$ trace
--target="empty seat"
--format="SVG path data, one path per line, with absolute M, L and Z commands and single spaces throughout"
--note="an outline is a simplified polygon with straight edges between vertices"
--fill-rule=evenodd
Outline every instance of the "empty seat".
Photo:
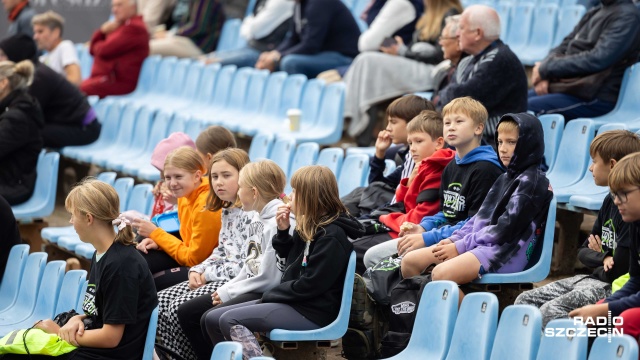
M 612 337 L 601 336 L 596 338 L 589 354 L 589 360 L 611 359 L 620 360 L 634 360 L 638 359 L 638 344 L 636 339 L 628 335 L 624 335 L 620 336 L 610 336 Z
M 508 30 L 505 37 L 506 41 L 505 42 L 515 54 L 521 54 L 525 49 L 529 40 L 529 35 L 532 33 L 533 13 L 534 4 L 530 3 L 522 3 L 514 6 L 511 11 L 511 18 Z
M 232 131 L 238 131 L 240 125 L 245 123 L 251 119 L 256 117 L 260 108 L 269 74 L 268 70 L 256 70 L 251 73 L 246 87 L 245 94 L 237 97 L 233 96 L 229 101 L 225 109 L 214 117 L 212 123 L 221 125 Z
M 30 198 L 25 202 L 11 207 L 14 215 L 17 221 L 24 223 L 50 216 L 54 212 L 60 156 L 57 152 L 51 152 L 45 154 L 43 150 L 38 159 L 37 166 L 37 176 L 34 191 Z
M 558 155 L 553 168 L 547 175 L 553 188 L 571 185 L 577 183 L 582 177 L 588 167 L 589 157 L 589 148 L 595 134 L 597 127 L 591 120 L 585 119 L 577 119 L 569 122 L 564 130 L 562 139 L 558 151 Z
M 446 359 L 451 360 L 458 359 L 462 360 L 483 359 L 489 359 L 496 331 L 498 320 L 498 300 L 495 294 L 482 292 L 468 294 L 463 298 L 456 321 L 449 350 Z
M 150 184 L 139 184 L 134 186 L 131 192 L 126 208 L 128 210 L 132 210 L 148 216 L 151 212 L 154 198 L 153 193 L 153 186 Z
M 168 129 L 173 114 L 161 111 L 158 111 L 152 121 L 150 132 L 143 151 L 136 158 L 130 158 L 125 162 L 122 165 L 120 170 L 125 173 L 137 176 L 138 172 L 147 165 L 151 166 L 150 162 L 153 151 L 159 142 L 168 136 Z
M 543 128 L 544 134 L 545 153 L 544 154 L 546 163 L 548 167 L 548 172 L 552 169 L 556 159 L 564 128 L 564 117 L 559 114 L 549 114 L 538 116 Z
M 70 146 L 64 147 L 61 151 L 64 156 L 80 161 L 88 162 L 91 157 L 86 155 L 89 153 L 95 153 L 116 141 L 120 123 L 122 109 L 120 104 L 110 102 L 103 100 L 98 103 L 97 108 L 101 107 L 105 109 L 102 116 L 98 115 L 98 119 L 102 126 L 99 138 L 94 142 L 90 144 L 81 146 Z
M 558 46 L 566 36 L 570 34 L 583 16 L 586 11 L 585 7 L 581 5 L 563 5 L 559 8 L 558 15 L 558 23 L 554 37 L 553 47 Z
M 600 117 L 592 118 L 595 123 L 599 125 L 616 122 L 622 122 L 626 123 L 635 122 L 640 115 L 638 109 L 638 105 L 640 102 L 640 63 L 637 63 L 626 69 L 622 82 L 618 98 L 616 105 L 612 111 Z
M 286 114 L 288 110 L 298 108 L 301 110 L 300 129 L 310 129 L 316 122 L 320 104 L 324 88 L 324 82 L 317 79 L 306 80 L 306 77 L 299 77 L 294 80 L 287 81 L 282 96 L 282 101 L 280 105 L 280 113 L 273 121 L 259 128 L 263 131 L 270 131 L 276 133 L 292 133 L 286 120 Z M 302 87 L 302 92 L 294 92 L 301 87 Z
M 255 70 L 251 68 L 240 68 L 231 75 L 227 65 L 219 71 L 215 89 L 212 101 L 207 108 L 207 112 L 198 114 L 191 114 L 198 120 L 208 124 L 218 124 L 217 118 L 220 113 L 228 110 L 231 103 L 231 108 L 240 108 L 244 102 L 246 95 L 250 77 Z M 232 75 L 232 79 L 228 76 Z M 230 69 L 235 69 L 235 66 Z
M 287 75 L 285 72 L 280 71 L 271 74 L 268 78 L 265 87 L 261 105 L 259 112 L 251 116 L 243 116 L 242 120 L 237 125 L 237 131 L 244 134 L 252 136 L 256 134 L 262 127 L 266 123 L 275 123 L 284 119 L 278 118 L 279 108 Z M 305 82 L 307 78 L 303 76 Z M 250 93 L 249 97 L 253 96 Z
M 106 144 L 101 148 L 93 148 L 89 151 L 84 151 L 76 155 L 75 158 L 83 162 L 103 162 L 114 157 L 124 148 L 127 148 L 133 139 L 135 125 L 139 107 L 135 105 L 128 105 L 123 108 L 122 113 L 116 116 L 120 116 L 118 129 L 117 133 L 110 143 Z
M 364 154 L 355 154 L 347 157 L 346 158 L 343 163 L 338 180 L 339 193 L 341 197 L 346 195 L 358 187 L 366 185 L 370 167 L 369 164 L 369 157 Z
M 46 264 L 47 258 L 47 254 L 42 252 L 35 252 L 28 256 L 22 276 L 20 281 L 20 285 L 16 299 L 16 300 L 11 306 L 0 311 L 0 318 L 4 318 L 6 314 L 13 313 L 27 313 L 27 317 L 30 314 L 35 306 L 39 286 L 42 279 Z M 5 324 L 5 321 L 0 321 L 0 323 Z
M 508 1 L 500 1 L 497 6 L 496 9 L 500 19 L 501 31 L 501 37 L 506 39 L 509 30 L 510 18 L 513 4 Z
M 375 146 L 371 146 L 369 147 L 349 147 L 345 149 L 346 156 L 351 156 L 349 155 L 360 153 L 365 154 L 371 157 L 375 155 Z M 396 145 L 391 145 L 394 146 Z
M 577 331 L 581 329 L 586 329 L 586 326 L 578 322 L 575 324 L 573 319 L 556 319 L 549 322 L 545 329 L 545 334 L 542 338 L 537 357 L 538 360 L 558 359 L 586 359 L 587 355 L 587 346 L 588 338 L 585 336 L 575 336 Z M 569 329 L 569 334 L 566 333 Z
M 70 270 L 65 275 L 61 287 L 61 289 L 54 314 L 58 314 L 64 312 L 74 309 L 78 312 L 77 305 L 78 301 L 84 299 L 84 295 L 86 291 L 86 285 L 85 287 L 87 271 L 83 270 Z
M 557 25 L 557 21 L 558 5 L 551 3 L 538 5 L 534 10 L 532 29 L 528 44 L 522 53 L 516 53 L 523 64 L 533 66 L 535 62 L 540 61 L 548 55 L 550 49 L 552 48 Z
M 84 243 L 80 243 L 82 244 L 78 244 L 75 248 L 75 251 L 76 255 L 83 257 L 83 258 L 91 260 L 95 252 L 95 248 L 92 244 Z
M 313 142 L 309 142 L 298 145 L 295 153 L 293 158 L 290 170 L 290 176 L 288 176 L 287 186 L 284 193 L 288 193 L 291 191 L 290 182 L 291 176 L 299 169 L 304 166 L 311 165 L 315 164 L 318 156 L 319 150 L 319 145 Z
M 242 21 L 239 19 L 229 19 L 224 22 L 220 35 L 220 37 L 215 51 L 221 51 L 232 50 L 237 48 L 238 37 L 240 36 L 240 28 Z
M 427 284 L 422 293 L 416 314 L 414 325 L 408 345 L 402 352 L 386 360 L 421 359 L 443 359 L 449 348 L 458 312 L 459 293 L 457 284 L 451 281 L 434 281 Z M 432 327 L 431 323 L 438 328 Z
M 103 167 L 109 169 L 117 171 L 122 171 L 123 167 L 128 163 L 136 160 L 145 155 L 145 151 L 148 151 L 147 144 L 150 139 L 150 134 L 152 131 L 152 123 L 155 116 L 155 112 L 145 105 L 139 111 L 136 116 L 133 132 L 129 142 L 126 147 L 122 147 L 116 152 L 107 153 L 112 157 L 97 157 L 92 158 L 92 163 Z M 158 134 L 153 134 L 157 138 Z
M 12 246 L 10 251 L 0 287 L 0 312 L 14 304 L 17 298 L 21 280 L 25 267 L 29 253 L 29 245 L 21 244 Z
M 604 202 L 605 197 L 609 195 L 606 192 L 601 194 L 589 195 L 572 195 L 569 200 L 569 206 L 583 208 L 590 210 L 599 211 L 603 202 Z
M 275 162 L 284 172 L 286 177 L 290 178 L 290 173 L 291 165 L 296 147 L 295 139 L 287 138 L 278 138 L 275 142 L 269 158 Z
M 326 148 L 320 151 L 316 164 L 328 167 L 334 174 L 339 179 L 340 172 L 344 158 L 344 152 L 341 148 L 337 148 Z
M 269 158 L 274 141 L 274 136 L 270 133 L 260 133 L 253 137 L 249 150 L 248 154 L 252 162 L 260 159 L 264 159 Z
M 514 354 L 518 354 L 518 359 L 525 360 L 535 360 L 538 350 L 540 342 L 540 330 L 542 327 L 542 316 L 540 310 L 536 307 L 529 305 L 509 305 L 502 312 L 496 333 L 491 354 L 491 360 L 508 360 L 514 358 Z
M 198 137 L 204 128 L 205 126 L 203 123 L 194 119 L 189 119 L 186 121 L 185 132 L 191 139 L 195 141 Z
M 227 360 L 242 360 L 242 345 L 239 343 L 231 341 L 225 341 L 219 343 L 215 346 L 211 356 L 211 360 L 218 360 L 222 359 Z

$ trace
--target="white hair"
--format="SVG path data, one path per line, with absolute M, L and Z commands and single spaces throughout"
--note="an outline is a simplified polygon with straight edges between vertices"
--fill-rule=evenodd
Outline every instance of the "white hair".
M 461 16 L 460 14 L 455 14 L 457 15 L 452 15 L 445 18 L 445 27 L 447 26 L 449 27 L 449 31 L 448 36 L 455 37 L 459 27 L 459 24 Z
M 464 13 L 468 14 L 468 20 L 470 28 L 478 28 L 483 30 L 484 38 L 491 41 L 499 39 L 501 30 L 500 17 L 494 9 L 485 5 L 472 5 L 464 10 Z

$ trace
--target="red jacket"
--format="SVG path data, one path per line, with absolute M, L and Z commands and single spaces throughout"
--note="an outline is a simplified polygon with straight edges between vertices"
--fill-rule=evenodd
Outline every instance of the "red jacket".
M 90 52 L 94 59 L 91 76 L 81 84 L 81 89 L 89 95 L 98 95 L 102 97 L 106 95 L 116 95 L 130 93 L 135 89 L 143 61 L 149 54 L 149 35 L 141 16 L 137 15 L 131 18 L 107 36 L 99 29 L 95 31 L 91 39 Z
M 455 151 L 448 149 L 440 149 L 419 164 L 418 172 L 410 186 L 407 186 L 408 178 L 402 179 L 396 191 L 396 200 L 399 202 L 404 202 L 405 209 L 405 213 L 394 213 L 380 216 L 379 221 L 393 230 L 389 233 L 393 238 L 397 237 L 401 225 L 405 222 L 419 223 L 423 217 L 436 214 L 440 209 L 440 197 L 439 193 L 442 173 L 444 169 L 455 156 Z

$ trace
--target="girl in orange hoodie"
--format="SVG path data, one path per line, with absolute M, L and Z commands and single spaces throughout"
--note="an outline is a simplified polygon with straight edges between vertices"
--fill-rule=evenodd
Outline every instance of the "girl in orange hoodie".
M 180 147 L 167 155 L 164 167 L 164 177 L 169 189 L 178 199 L 178 216 L 180 223 L 180 239 L 168 233 L 151 222 L 139 219 L 134 221 L 133 225 L 141 236 L 146 237 L 136 247 L 142 252 L 153 274 L 157 290 L 159 291 L 188 279 L 189 267 L 199 264 L 207 258 L 218 245 L 218 236 L 221 226 L 221 211 L 209 211 L 205 207 L 209 193 L 209 180 L 204 176 L 206 169 L 202 159 L 195 150 L 189 147 Z

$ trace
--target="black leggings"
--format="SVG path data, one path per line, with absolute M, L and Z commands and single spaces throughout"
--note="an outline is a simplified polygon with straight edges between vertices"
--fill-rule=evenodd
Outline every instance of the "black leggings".
M 206 333 L 204 322 L 207 313 L 212 310 L 253 300 L 261 299 L 262 294 L 258 293 L 249 293 L 240 295 L 235 298 L 214 307 L 212 303 L 211 293 L 196 297 L 184 303 L 178 307 L 177 314 L 180 326 L 190 343 L 199 360 L 209 360 L 213 349 L 213 345 Z
M 184 267 L 179 264 L 170 256 L 163 251 L 159 250 L 149 250 L 147 254 L 141 253 L 145 259 L 154 278 L 155 285 L 158 292 L 174 285 L 188 280 L 189 267 Z

